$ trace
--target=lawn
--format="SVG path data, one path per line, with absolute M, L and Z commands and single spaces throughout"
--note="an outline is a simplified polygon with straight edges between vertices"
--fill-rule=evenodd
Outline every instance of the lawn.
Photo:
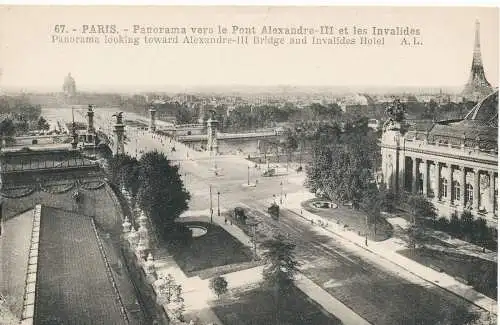
M 200 237 L 193 238 L 189 244 L 184 245 L 170 246 L 169 248 L 178 264 L 185 273 L 189 276 L 193 276 L 200 271 L 225 265 L 248 262 L 252 260 L 252 253 L 250 249 L 246 247 L 221 227 L 211 223 L 192 221 L 194 222 L 184 222 L 185 225 L 200 226 L 207 228 L 207 233 Z
M 249 325 L 276 324 L 275 316 L 276 312 L 274 298 L 271 292 L 258 288 L 247 290 L 234 290 L 230 298 L 223 298 L 222 302 L 214 302 L 212 309 L 224 325 Z M 294 325 L 303 325 L 307 324 L 322 325 L 340 325 L 341 321 L 332 315 L 328 315 L 324 312 L 301 291 L 294 287 L 291 294 L 287 295 L 281 295 L 283 306 L 281 324 Z
M 338 204 L 338 208 L 332 209 L 321 209 L 315 208 L 310 204 L 315 201 L 319 201 L 319 199 L 313 199 L 302 202 L 302 207 L 308 211 L 336 223 L 347 226 L 346 227 L 362 234 L 367 233 L 366 216 L 362 211 Z M 370 239 L 376 241 L 382 241 L 391 237 L 393 233 L 393 227 L 381 216 L 377 221 L 376 229 L 377 229 L 375 236 L 372 230 L 368 230 L 369 236 Z
M 460 254 L 439 251 L 426 248 L 419 248 L 415 249 L 408 249 L 397 252 L 420 263 L 428 266 L 432 265 L 439 268 L 444 272 L 452 276 L 468 280 L 475 290 L 493 299 L 497 300 L 497 263 L 479 258 Z

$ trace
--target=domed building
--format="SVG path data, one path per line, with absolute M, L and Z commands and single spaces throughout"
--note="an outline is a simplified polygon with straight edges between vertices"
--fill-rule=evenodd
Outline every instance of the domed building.
M 69 74 L 65 77 L 62 89 L 63 89 L 64 94 L 69 97 L 74 97 L 76 94 L 76 83 L 74 79 L 71 75 L 71 73 L 67 73 Z
M 403 121 L 392 121 L 384 126 L 382 141 L 382 170 L 384 182 L 392 189 L 414 193 L 420 193 L 431 200 L 439 211 L 439 215 L 448 217 L 455 211 L 459 213 L 468 208 L 474 215 L 484 217 L 490 225 L 497 227 L 498 205 L 497 201 L 498 161 L 498 89 L 481 100 L 463 119 L 432 122 L 419 122 L 407 127 Z

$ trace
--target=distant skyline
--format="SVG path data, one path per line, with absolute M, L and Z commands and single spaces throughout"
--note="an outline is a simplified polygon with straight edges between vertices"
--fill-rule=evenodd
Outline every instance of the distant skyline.
M 483 64 L 487 78 L 494 87 L 498 86 L 498 47 L 499 33 L 498 8 L 488 7 L 315 7 L 125 7 L 27 7 L 0 6 L 0 69 L 3 73 L 0 80 L 0 88 L 48 91 L 61 91 L 64 78 L 70 71 L 75 80 L 78 91 L 170 91 L 178 91 L 188 88 L 239 87 L 246 85 L 261 87 L 288 86 L 309 87 L 397 88 L 459 88 L 464 86 L 469 76 L 472 59 L 475 21 L 481 22 L 481 47 Z M 401 47 L 395 39 L 387 38 L 383 47 L 372 47 L 328 45 L 316 46 L 310 45 L 254 46 L 244 47 L 236 45 L 200 46 L 166 45 L 155 47 L 120 45 L 115 46 L 70 44 L 54 44 L 49 40 L 56 23 L 79 28 L 83 24 L 115 24 L 122 28 L 134 25 L 176 27 L 188 25 L 214 26 L 218 24 L 248 26 L 276 25 L 284 27 L 301 25 L 318 27 L 322 25 L 342 26 L 385 27 L 409 26 L 421 29 L 422 47 Z

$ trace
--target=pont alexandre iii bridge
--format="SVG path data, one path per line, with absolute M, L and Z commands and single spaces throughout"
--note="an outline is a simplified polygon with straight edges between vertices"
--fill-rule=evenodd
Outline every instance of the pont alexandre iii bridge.
M 258 153 L 263 150 L 263 142 L 275 142 L 280 140 L 280 136 L 274 131 L 264 131 L 262 132 L 240 133 L 223 133 L 217 132 L 216 135 L 217 141 L 217 152 L 221 154 L 226 154 L 238 152 L 251 153 Z M 194 134 L 190 135 L 176 136 L 177 141 L 184 143 L 188 147 L 198 150 L 209 150 L 209 136 L 206 134 Z
M 160 126 L 156 125 L 156 111 L 154 107 L 149 109 L 150 115 L 149 130 L 155 132 L 166 134 L 172 137 L 177 141 L 182 143 L 191 148 L 200 151 L 214 151 L 220 154 L 242 153 L 251 154 L 260 153 L 263 149 L 264 142 L 277 142 L 283 139 L 283 135 L 276 130 L 272 130 L 243 133 L 223 133 L 218 131 L 218 126 L 219 122 L 212 117 L 204 124 L 189 124 L 165 126 Z

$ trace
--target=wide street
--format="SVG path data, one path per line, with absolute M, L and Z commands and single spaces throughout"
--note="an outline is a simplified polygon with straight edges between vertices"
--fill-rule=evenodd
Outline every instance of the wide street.
M 361 255 L 338 241 L 319 233 L 314 226 L 296 214 L 286 209 L 286 194 L 296 193 L 305 191 L 303 185 L 304 175 L 296 173 L 291 167 L 287 176 L 261 177 L 265 165 L 258 169 L 243 157 L 231 156 L 218 156 L 215 160 L 205 152 L 196 152 L 169 139 L 127 126 L 126 133 L 128 140 L 125 146 L 126 151 L 132 156 L 156 149 L 163 151 L 174 162 L 180 164 L 180 172 L 191 195 L 190 211 L 207 210 L 210 205 L 210 184 L 212 188 L 213 212 L 217 213 L 217 200 L 221 209 L 229 209 L 239 206 L 250 209 L 259 221 L 258 231 L 264 233 L 276 229 L 287 235 L 297 246 L 297 253 L 303 265 L 303 273 L 372 324 L 465 324 L 468 313 L 480 312 L 479 308 L 460 298 L 401 269 L 397 269 L 367 253 Z M 113 121 L 112 116 L 114 110 L 96 109 L 96 126 L 109 134 Z M 45 109 L 42 113 L 48 120 L 55 118 L 71 121 L 71 109 Z M 280 204 L 281 199 L 283 204 L 279 222 L 271 219 L 265 212 L 273 200 Z M 84 123 L 85 110 L 80 110 L 74 119 Z M 124 112 L 124 120 L 139 119 L 136 115 Z M 247 186 L 248 182 L 256 186 Z

